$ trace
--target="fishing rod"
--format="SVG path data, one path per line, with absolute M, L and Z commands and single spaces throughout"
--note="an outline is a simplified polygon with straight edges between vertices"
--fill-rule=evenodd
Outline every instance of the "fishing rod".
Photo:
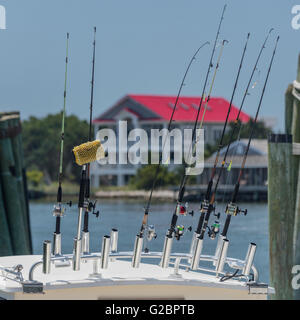
M 69 33 L 67 33 L 66 44 L 66 49 L 65 70 L 64 93 L 64 99 L 62 115 L 61 134 L 60 158 L 59 163 L 58 187 L 57 194 L 57 203 L 58 204 L 54 205 L 53 214 L 56 218 L 56 225 L 54 235 L 53 255 L 61 255 L 61 233 L 60 229 L 61 223 L 61 218 L 64 215 L 65 209 L 62 205 L 62 188 L 63 166 L 63 159 L 64 145 L 65 123 L 66 106 L 67 86 L 68 60 L 69 42 Z M 71 206 L 72 202 L 67 203 Z
M 85 207 L 82 235 L 82 249 L 83 253 L 89 253 L 89 227 L 88 229 L 89 221 L 89 212 L 92 212 L 97 218 L 99 215 L 99 211 L 95 211 L 96 207 L 96 200 L 94 203 L 90 201 L 90 163 L 87 163 L 86 168 L 84 187 L 85 191 L 85 203 L 86 203 Z M 94 27 L 93 53 L 92 64 L 92 75 L 91 84 L 90 107 L 90 111 L 89 128 L 88 141 L 91 142 L 92 138 L 92 120 L 93 112 L 94 90 L 95 68 L 96 41 L 96 27 Z
M 156 234 L 154 226 L 148 226 L 148 219 L 150 207 L 152 199 L 153 192 L 156 184 L 160 167 L 162 163 L 162 155 L 167 139 L 167 135 L 163 144 L 162 151 L 159 156 L 159 162 L 157 167 L 155 173 L 150 193 L 145 209 L 141 227 L 139 233 L 136 237 L 132 262 L 132 266 L 136 268 L 139 266 L 140 258 L 143 245 L 143 239 L 145 230 L 148 229 L 147 240 L 150 241 L 154 238 L 156 238 Z M 173 108 L 171 116 L 169 122 L 167 130 L 167 134 L 169 133 L 171 126 L 173 122 L 173 118 L 175 113 L 180 96 L 183 86 L 184 86 L 186 77 L 194 60 L 195 60 L 198 53 L 205 45 L 209 44 L 209 42 L 206 42 L 200 46 L 196 51 L 192 57 L 188 65 L 180 85 L 179 89 Z M 149 251 L 145 247 L 145 252 Z
M 204 200 L 201 204 L 200 210 L 201 214 L 199 220 L 197 228 L 194 235 L 194 240 L 196 235 L 200 236 L 199 235 L 202 228 L 203 222 L 208 221 L 210 213 L 213 210 L 214 196 L 211 197 L 211 191 L 216 170 L 219 158 L 220 150 L 222 149 L 224 136 L 232 106 L 233 101 L 237 87 L 238 81 L 239 81 L 240 73 L 243 63 L 245 54 L 247 49 L 248 42 L 250 35 L 248 32 L 247 38 L 242 55 L 238 70 L 230 102 L 222 132 L 215 159 L 214 165 L 208 185 L 206 195 Z M 191 251 L 193 251 L 194 242 L 193 240 Z M 206 230 L 206 223 L 205 228 Z
M 229 117 L 232 107 L 233 101 L 237 87 L 244 59 L 248 44 L 250 33 L 248 33 L 245 45 L 242 54 L 232 94 L 227 113 L 225 121 L 219 143 L 215 159 L 214 165 L 208 185 L 206 195 L 204 200 L 201 204 L 200 209 L 200 215 L 198 225 L 192 240 L 190 252 L 193 256 L 192 261 L 193 268 L 195 269 L 198 263 L 198 257 L 201 253 L 202 249 L 202 243 L 205 232 L 209 219 L 211 213 L 214 209 L 214 200 L 215 196 L 214 192 L 211 196 L 211 191 L 216 170 L 219 158 L 220 152 L 223 146 L 223 141 Z M 198 255 L 194 254 L 195 246 L 198 250 Z
M 164 268 L 168 267 L 172 247 L 173 237 L 174 232 L 178 241 L 183 234 L 184 228 L 181 227 L 177 228 L 177 234 L 175 228 L 179 214 L 186 214 L 186 207 L 182 206 L 182 203 L 185 191 L 185 185 L 187 181 L 187 170 L 185 170 L 182 179 L 177 199 L 176 207 L 171 219 L 171 223 L 165 238 L 163 253 L 160 266 Z M 211 70 L 213 66 L 212 62 L 213 60 L 220 31 L 226 8 L 226 4 L 223 9 L 218 28 L 213 48 L 210 59 L 201 97 L 196 118 L 195 120 L 190 147 L 190 151 L 192 150 L 192 146 L 195 139 L 197 126 L 198 121 L 205 93 L 209 75 Z M 205 113 L 210 97 L 219 65 L 225 44 L 225 43 L 229 41 L 223 40 L 215 70 L 211 84 L 207 98 L 204 113 Z M 197 137 L 195 142 L 197 143 Z
M 271 33 L 274 29 L 272 29 L 274 28 L 270 29 L 267 35 L 261 48 L 253 69 L 248 83 L 241 103 L 236 119 L 235 119 L 233 127 L 229 138 L 229 142 L 226 148 L 226 150 L 223 159 L 221 163 L 221 167 L 219 169 L 217 180 L 215 185 L 214 190 L 212 197 L 212 198 L 215 202 L 215 198 L 220 180 L 226 163 L 227 157 L 231 144 L 233 141 L 235 133 L 239 126 L 241 130 L 241 126 L 239 123 L 239 118 L 247 96 L 248 96 L 251 83 L 256 70 L 257 70 L 257 66 L 268 39 Z M 219 214 L 215 215 L 218 219 L 214 225 L 209 228 L 208 233 L 211 239 L 214 239 L 219 230 Z M 215 211 L 215 207 L 212 202 L 213 208 Z M 211 185 L 212 187 L 212 183 L 210 181 Z M 211 189 L 207 191 L 210 192 Z M 201 228 L 200 226 L 199 230 L 199 232 Z M 220 152 L 220 149 L 217 151 Z
M 186 206 L 182 205 L 182 203 L 185 191 L 185 187 L 187 182 L 188 175 L 187 173 L 188 169 L 185 165 L 185 170 L 181 182 L 178 195 L 176 207 L 172 217 L 171 223 L 168 233 L 171 238 L 175 231 L 176 240 L 180 240 L 180 238 L 183 234 L 184 227 L 179 225 L 176 230 L 176 225 L 179 215 L 187 215 L 187 210 Z M 223 40 L 217 62 L 215 68 L 209 91 L 204 108 L 202 119 L 199 128 L 200 130 L 202 127 L 205 113 L 207 109 L 211 94 L 214 84 L 222 55 L 224 47 L 227 41 L 228 40 Z M 192 138 L 189 153 L 189 155 L 193 154 L 192 149 L 194 150 L 193 145 L 195 148 L 198 138 L 194 142 L 196 130 L 197 129 L 198 115 L 195 122 L 196 125 L 193 130 Z M 193 215 L 193 212 L 189 213 Z M 201 107 L 201 102 L 200 105 Z
M 226 207 L 225 212 L 227 216 L 225 222 L 222 233 L 220 235 L 216 252 L 216 257 L 218 257 L 220 250 L 220 244 L 222 240 L 227 238 L 227 235 L 231 220 L 231 217 L 243 213 L 245 216 L 247 213 L 247 209 L 243 210 L 238 207 L 236 203 L 239 190 L 240 186 L 240 182 L 242 177 L 243 171 L 245 167 L 246 161 L 255 129 L 255 126 L 262 103 L 271 70 L 278 43 L 280 37 L 278 35 L 275 45 L 274 49 L 269 66 L 267 74 L 262 92 L 253 124 L 252 125 L 250 134 L 247 146 L 244 154 L 237 181 L 235 185 L 234 189 L 230 203 Z
M 268 39 L 273 29 L 270 29 L 268 34 L 263 43 L 254 66 L 243 97 L 237 116 L 234 122 L 234 126 L 229 139 L 229 143 L 226 150 L 224 157 L 222 161 L 221 166 L 217 180 L 212 194 L 212 188 L 214 179 L 216 172 L 216 168 L 219 160 L 220 152 L 223 146 L 223 135 L 222 137 L 217 151 L 214 165 L 209 183 L 207 189 L 204 201 L 201 204 L 201 209 L 200 207 L 201 214 L 199 218 L 198 224 L 191 243 L 190 252 L 193 256 L 192 263 L 192 267 L 193 269 L 197 268 L 200 255 L 201 255 L 203 238 L 206 230 L 208 227 L 208 234 L 211 239 L 214 239 L 219 231 L 219 222 L 220 214 L 214 214 L 217 219 L 213 225 L 209 229 L 208 223 L 211 213 L 215 211 L 215 199 L 219 183 L 226 161 L 229 149 L 234 137 L 235 132 L 238 127 L 239 123 L 239 118 L 245 101 L 249 91 L 250 86 L 252 82 L 253 77 L 257 69 L 258 64 Z M 195 252 L 196 246 L 198 248 L 196 256 Z M 230 105 L 232 103 L 234 94 L 233 94 Z M 224 126 L 226 126 L 226 121 Z
M 147 203 L 145 207 L 144 215 L 141 228 L 140 231 L 140 235 L 142 236 L 147 225 L 149 212 L 152 199 L 153 192 L 156 185 L 159 171 L 160 168 L 162 163 L 162 153 L 160 153 L 159 160 L 159 162 L 156 169 L 153 181 L 150 193 Z M 206 42 L 200 46 L 196 51 L 189 62 L 189 63 L 185 72 L 175 101 L 170 119 L 168 124 L 167 131 L 169 133 L 171 126 L 173 122 L 173 119 L 177 106 L 181 93 L 182 89 L 185 84 L 185 80 L 187 75 L 194 60 L 195 60 L 198 53 L 205 45 L 209 44 L 209 42 Z M 163 146 L 163 151 L 166 141 L 167 141 L 167 137 L 166 136 Z

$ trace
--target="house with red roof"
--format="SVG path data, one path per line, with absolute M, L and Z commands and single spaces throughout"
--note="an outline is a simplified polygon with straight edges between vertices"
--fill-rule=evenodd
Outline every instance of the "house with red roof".
M 127 121 L 128 130 L 136 128 L 143 128 L 147 133 L 152 129 L 160 129 L 167 128 L 174 106 L 176 100 L 176 96 L 142 95 L 128 94 L 102 114 L 96 117 L 93 121 L 95 128 L 95 132 L 103 128 L 109 128 L 117 131 L 118 121 Z M 221 97 L 211 97 L 205 114 L 203 124 L 205 144 L 215 144 L 221 135 L 230 102 Z M 91 176 L 93 186 L 97 187 L 101 183 L 106 183 L 114 185 L 123 185 L 127 183 L 130 176 L 135 175 L 138 166 L 126 164 L 107 165 L 103 166 L 96 163 L 92 167 Z M 192 128 L 197 115 L 200 101 L 200 97 L 180 97 L 177 104 L 173 119 L 172 129 L 177 128 L 182 129 Z M 229 118 L 229 122 L 234 121 L 238 113 L 238 108 L 232 104 L 232 109 Z M 249 121 L 250 116 L 243 112 L 241 112 L 239 119 L 244 123 Z M 199 123 L 203 117 L 204 108 L 202 107 L 199 118 Z

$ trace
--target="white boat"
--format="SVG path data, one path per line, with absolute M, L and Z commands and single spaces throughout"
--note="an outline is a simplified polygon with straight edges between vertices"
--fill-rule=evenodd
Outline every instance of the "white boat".
M 218 257 L 206 255 L 201 255 L 195 271 L 191 266 L 192 256 L 186 253 L 170 253 L 167 265 L 162 262 L 166 251 L 160 252 L 144 252 L 136 255 L 138 251 L 128 252 L 117 252 L 117 244 L 118 232 L 114 229 L 110 235 L 103 238 L 102 251 L 97 253 L 84 253 L 76 254 L 76 247 L 73 254 L 51 254 L 51 241 L 45 241 L 43 245 L 43 255 L 8 256 L 0 258 L 0 299 L 15 300 L 44 300 L 61 299 L 65 300 L 104 299 L 118 300 L 123 299 L 143 299 L 147 300 L 156 299 L 187 299 L 191 300 L 212 299 L 256 300 L 267 299 L 270 294 L 274 293 L 274 289 L 263 283 L 259 283 L 259 274 L 253 263 L 255 248 L 250 245 L 245 261 L 228 257 L 226 257 L 226 249 Z M 234 272 L 242 272 L 241 276 L 235 277 L 228 276 L 226 269 L 230 268 Z M 209 266 L 203 267 L 204 264 Z

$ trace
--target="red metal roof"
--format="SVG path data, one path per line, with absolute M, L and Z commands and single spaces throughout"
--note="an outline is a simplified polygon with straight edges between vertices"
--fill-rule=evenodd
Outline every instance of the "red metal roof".
M 173 107 L 176 100 L 176 96 L 141 95 L 130 94 L 125 97 L 128 97 L 145 108 L 150 110 L 159 117 L 156 119 L 152 119 L 153 121 L 162 120 L 170 121 L 169 120 L 171 116 Z M 191 122 L 195 121 L 200 100 L 200 97 L 180 97 L 177 106 L 173 119 L 178 122 Z M 204 122 L 224 122 L 228 111 L 229 102 L 223 98 L 219 97 L 212 98 L 209 101 L 207 110 L 205 115 Z M 229 121 L 234 121 L 236 118 L 238 113 L 238 109 L 233 104 L 229 117 Z M 241 122 L 247 122 L 250 120 L 250 116 L 241 111 L 240 118 Z M 199 121 L 201 120 L 203 112 L 204 102 L 202 105 L 202 110 L 200 114 Z M 96 122 L 102 122 L 101 116 L 93 121 Z M 119 105 L 119 102 L 114 106 L 110 110 Z M 143 121 L 143 116 L 139 118 Z M 123 99 L 119 101 L 125 101 Z

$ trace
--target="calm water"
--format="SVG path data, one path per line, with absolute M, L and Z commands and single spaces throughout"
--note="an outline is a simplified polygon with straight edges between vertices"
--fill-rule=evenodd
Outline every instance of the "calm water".
M 268 211 L 267 204 L 241 204 L 241 208 L 248 208 L 248 216 L 241 216 L 233 217 L 228 234 L 228 238 L 230 241 L 228 255 L 232 257 L 244 259 L 250 242 L 255 242 L 257 245 L 255 264 L 259 271 L 261 281 L 268 282 L 269 278 L 268 228 Z M 100 209 L 100 218 L 90 215 L 90 237 L 91 241 L 90 245 L 91 251 L 101 251 L 101 240 L 104 235 L 110 233 L 111 228 L 117 228 L 119 231 L 119 243 L 118 247 L 120 251 L 132 250 L 135 238 L 142 222 L 144 202 L 139 201 L 117 200 L 100 200 L 98 206 Z M 42 251 L 42 244 L 43 240 L 52 240 L 55 224 L 55 219 L 52 215 L 52 211 L 53 203 L 31 202 L 30 207 L 33 244 L 34 253 L 39 255 Z M 153 203 L 149 217 L 149 223 L 155 225 L 156 230 L 158 237 L 150 243 L 150 249 L 154 251 L 161 251 L 163 246 L 164 236 L 170 223 L 171 215 L 174 209 L 174 203 L 163 202 L 165 203 Z M 71 253 L 73 246 L 73 239 L 75 235 L 77 226 L 77 208 L 75 204 L 72 208 L 68 208 L 65 216 L 62 220 L 62 250 L 66 253 Z M 173 251 L 182 252 L 188 252 L 193 232 L 186 231 L 185 235 L 178 241 L 174 240 Z M 199 215 L 196 213 L 194 217 L 188 216 L 179 218 L 178 224 L 182 224 L 187 228 L 191 226 L 195 227 L 197 223 Z M 215 250 L 216 240 L 206 239 L 203 250 L 203 254 L 213 254 Z M 224 209 L 225 205 L 219 204 L 218 209 L 221 213 L 221 230 L 225 218 Z M 190 204 L 190 208 L 197 209 L 198 204 Z

